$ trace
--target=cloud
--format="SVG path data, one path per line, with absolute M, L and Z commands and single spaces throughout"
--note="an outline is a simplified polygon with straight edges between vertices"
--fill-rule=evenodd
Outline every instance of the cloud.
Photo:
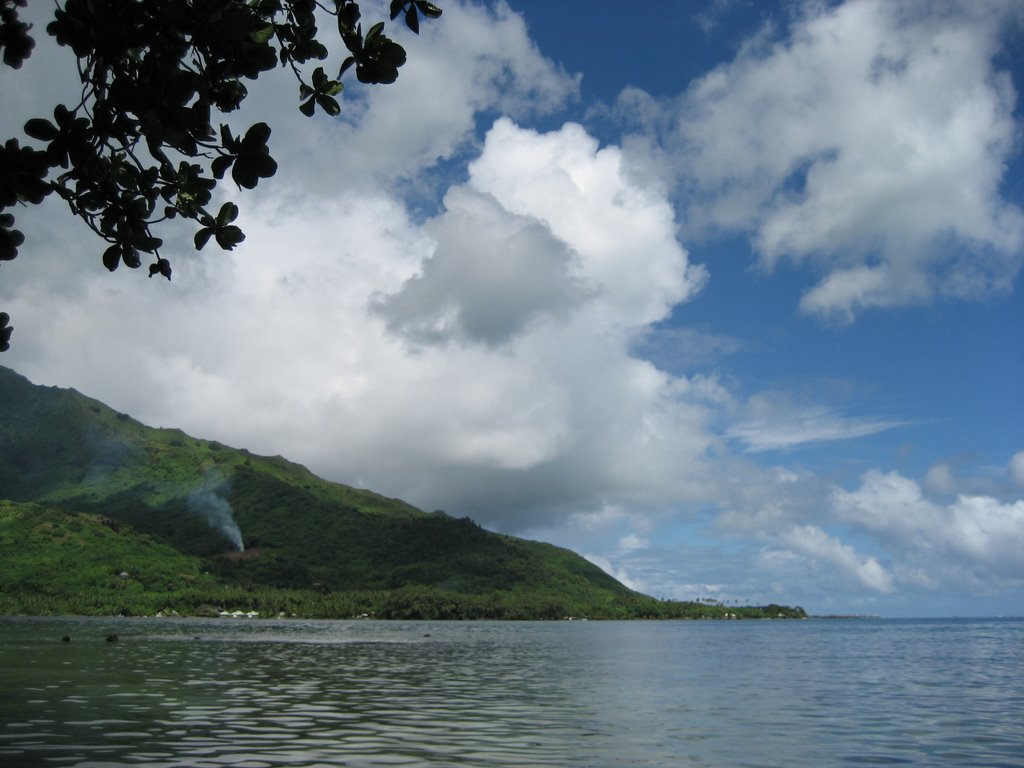
M 553 237 L 547 228 L 534 218 L 508 213 L 493 197 L 462 187 L 450 189 L 444 200 L 445 213 L 425 227 L 437 244 L 434 252 L 424 264 L 420 273 L 410 279 L 398 293 L 384 296 L 375 307 L 388 322 L 389 328 L 416 342 L 427 343 L 458 338 L 494 345 L 506 343 L 538 317 L 563 314 L 583 302 L 587 292 L 572 271 L 573 252 L 565 243 Z
M 650 329 L 637 339 L 634 347 L 636 354 L 655 363 L 660 369 L 671 371 L 687 371 L 699 367 L 711 365 L 723 358 L 743 351 L 746 345 L 742 339 L 703 328 L 691 327 L 658 327 Z
M 768 584 L 785 584 L 817 603 L 851 598 L 864 591 L 881 595 L 912 594 L 924 604 L 942 595 L 988 595 L 1021 588 L 1024 576 L 1024 499 L 962 492 L 950 498 L 958 485 L 947 464 L 934 466 L 922 484 L 901 474 L 873 469 L 864 474 L 855 488 L 828 487 L 816 476 L 779 467 L 773 472 L 745 473 L 741 482 L 748 492 L 720 490 L 721 511 L 716 514 L 716 529 L 734 548 L 723 556 L 749 559 L 748 578 Z M 659 539 L 658 529 L 646 533 L 653 542 Z
M 953 492 L 956 486 L 956 481 L 954 477 L 952 469 L 948 464 L 940 463 L 930 467 L 925 477 L 924 483 L 924 487 L 933 493 L 942 494 L 948 494 Z
M 1020 486 L 1024 486 L 1024 451 L 1019 451 L 1011 459 L 1008 466 L 1010 476 L 1015 483 Z
M 991 584 L 1001 581 L 1017 584 L 1024 579 L 1024 500 L 1002 502 L 992 497 L 960 495 L 950 504 L 940 505 L 928 500 L 917 483 L 894 472 L 884 473 L 873 469 L 864 475 L 860 488 L 852 491 L 834 489 L 832 503 L 839 520 L 869 532 L 913 573 L 925 573 L 936 583 L 952 585 L 965 580 L 972 585 Z
M 697 293 L 706 279 L 706 269 L 687 263 L 687 254 L 675 238 L 675 219 L 671 205 L 661 194 L 634 183 L 625 168 L 621 151 L 615 147 L 602 147 L 580 126 L 569 122 L 560 130 L 543 134 L 519 128 L 505 117 L 496 121 L 487 136 L 485 151 L 469 165 L 471 187 L 491 194 L 506 210 L 519 215 L 535 217 L 575 251 L 588 285 L 601 293 L 594 301 L 610 317 L 639 329 L 666 317 L 671 307 Z
M 621 538 L 618 543 L 620 548 L 627 551 L 647 548 L 650 544 L 649 540 L 631 533 Z
M 782 537 L 782 541 L 794 551 L 814 561 L 822 561 L 835 568 L 841 573 L 855 580 L 866 589 L 882 593 L 891 592 L 894 586 L 891 574 L 873 557 L 858 554 L 854 548 L 830 536 L 818 526 L 805 525 L 792 528 Z
M 578 100 L 580 75 L 571 75 L 540 52 L 530 38 L 524 20 L 504 3 L 486 4 L 449 0 L 438 23 L 423 23 L 419 36 L 407 31 L 401 21 L 386 24 L 386 32 L 405 47 L 409 57 L 394 85 L 364 87 L 352 75 L 345 77 L 341 116 L 336 120 L 320 114 L 310 120 L 298 114 L 298 83 L 286 67 L 266 72 L 247 86 L 249 94 L 240 111 L 220 117 L 238 133 L 262 119 L 274 129 L 268 144 L 280 170 L 271 183 L 297 197 L 372 189 L 399 181 L 413 184 L 424 171 L 458 154 L 475 151 L 479 114 L 504 114 L 520 119 L 550 114 Z M 6 135 L 19 135 L 27 117 L 49 116 L 58 101 L 74 106 L 81 98 L 75 59 L 69 48 L 58 47 L 44 30 L 54 11 L 51 3 L 31 3 L 21 16 L 33 26 L 37 47 L 21 70 L 0 72 L 4 108 L 0 113 L 0 126 Z M 321 19 L 321 40 L 329 50 L 328 62 L 341 62 L 347 54 L 331 19 Z M 388 3 L 373 0 L 361 3 L 364 21 L 388 19 Z M 238 200 L 245 214 L 247 196 Z
M 708 6 L 694 14 L 694 21 L 705 35 L 710 35 L 718 29 L 723 20 L 731 13 L 740 9 L 749 10 L 749 7 L 744 7 L 740 0 L 713 0 Z
M 905 422 L 866 417 L 850 417 L 826 406 L 798 404 L 787 395 L 780 393 L 762 393 L 751 397 L 742 409 L 736 422 L 726 430 L 727 436 L 742 443 L 746 451 L 752 453 L 792 448 L 809 443 L 851 439 L 868 436 L 904 425 Z
M 407 50 L 409 60 L 395 83 L 386 87 L 362 87 L 353 81 L 344 94 L 341 135 L 330 142 L 331 163 L 345 170 L 345 178 L 414 178 L 420 171 L 473 146 L 477 115 L 492 111 L 518 119 L 553 112 L 578 98 L 580 76 L 572 76 L 540 53 L 528 34 L 524 20 L 502 1 L 491 6 L 455 1 L 445 4 L 442 22 L 422 25 L 420 35 L 405 34 L 397 23 L 387 27 Z M 376 13 L 364 8 L 367 18 L 387 18 L 387 9 L 382 2 Z M 332 127 L 329 134 L 339 133 Z
M 704 277 L 675 238 L 676 224 L 669 202 L 629 180 L 616 147 L 602 147 L 577 124 L 550 133 L 531 132 L 501 118 L 487 135 L 465 183 L 451 186 L 441 213 L 421 226 L 393 193 L 358 190 L 298 200 L 275 186 L 250 199 L 246 242 L 233 252 L 179 257 L 173 283 L 143 280 L 129 271 L 84 271 L 61 303 L 47 300 L 63 282 L 61 241 L 43 241 L 31 279 L 2 285 L 5 306 L 19 319 L 19 341 L 10 362 L 37 382 L 73 384 L 150 424 L 179 426 L 189 432 L 301 461 L 325 476 L 402 497 L 428 509 L 443 508 L 505 530 L 520 530 L 552 517 L 615 503 L 654 505 L 710 494 L 708 463 L 719 442 L 706 423 L 721 389 L 711 378 L 673 376 L 630 354 L 632 340 L 700 289 Z
M 738 231 L 749 233 L 766 270 L 784 260 L 812 264 L 824 277 L 800 299 L 803 312 L 849 322 L 865 308 L 916 304 L 939 298 L 976 298 L 1009 291 L 1024 257 L 1024 212 L 1001 197 L 1000 188 L 1008 159 L 1016 151 L 1018 134 L 1013 115 L 1016 95 L 1009 75 L 993 64 L 1000 45 L 1020 20 L 1010 3 L 931 3 L 905 1 L 808 4 L 783 39 L 775 39 L 770 30 L 748 41 L 735 59 L 698 79 L 675 104 L 658 104 L 635 89 L 625 94 L 620 107 L 661 139 L 663 149 L 642 138 L 628 144 L 642 154 L 653 149 L 662 175 L 667 158 L 685 198 L 687 232 Z
M 649 588 L 645 582 L 632 578 L 625 568 L 616 565 L 606 558 L 600 555 L 588 554 L 584 557 L 592 563 L 600 568 L 606 573 L 612 576 L 628 588 L 644 593 L 646 593 Z
M 454 327 L 473 340 L 503 343 L 539 313 L 564 311 L 586 298 L 609 331 L 634 333 L 667 315 L 673 306 L 698 292 L 706 277 L 705 269 L 687 263 L 686 254 L 674 237 L 674 217 L 667 201 L 628 181 L 618 148 L 602 148 L 579 125 L 567 124 L 561 130 L 542 134 L 520 128 L 507 118 L 499 119 L 488 133 L 480 156 L 470 164 L 468 185 L 451 189 L 445 199 L 446 212 L 427 227 L 438 243 L 434 255 L 400 293 L 382 299 L 378 307 L 392 327 L 415 339 L 446 338 Z M 641 265 L 632 257 L 637 248 L 645 252 Z

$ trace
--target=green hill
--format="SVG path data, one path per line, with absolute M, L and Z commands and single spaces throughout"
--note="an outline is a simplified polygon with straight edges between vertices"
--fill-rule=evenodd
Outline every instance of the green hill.
M 633 592 L 586 560 L 565 549 L 488 532 L 470 520 L 421 511 L 404 502 L 318 478 L 303 467 L 279 457 L 263 457 L 167 429 L 153 429 L 72 390 L 38 386 L 0 366 L 0 500 L 0 567 L 0 613 L 209 613 L 224 608 L 313 616 L 354 616 L 466 618 L 652 617 L 724 614 L 724 608 L 686 603 L 666 603 Z M 774 606 L 729 611 L 761 615 L 791 614 L 791 610 Z

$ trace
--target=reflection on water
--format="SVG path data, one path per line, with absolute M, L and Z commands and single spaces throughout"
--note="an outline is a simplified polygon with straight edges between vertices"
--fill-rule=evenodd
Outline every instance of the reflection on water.
M 417 623 L 119 619 L 0 619 L 0 764 L 15 766 L 369 766 L 798 766 L 906 764 L 923 765 L 1024 766 L 1024 622 L 903 622 Z

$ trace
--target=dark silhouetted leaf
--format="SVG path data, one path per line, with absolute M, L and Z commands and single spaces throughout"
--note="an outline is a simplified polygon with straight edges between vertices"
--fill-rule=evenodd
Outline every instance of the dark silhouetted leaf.
M 260 122 L 255 124 L 248 129 L 242 143 L 244 148 L 258 146 L 266 144 L 271 134 L 271 129 L 265 122 Z
M 162 239 L 146 235 L 140 235 L 133 238 L 133 245 L 138 249 L 145 252 L 152 252 L 159 248 L 163 243 Z
M 231 202 L 225 202 L 222 206 L 218 214 L 216 221 L 218 225 L 225 225 L 235 221 L 239 213 L 239 209 L 237 205 Z
M 122 260 L 126 266 L 132 269 L 136 269 L 141 266 L 141 259 L 138 251 L 133 247 L 125 246 L 121 256 Z
M 364 46 L 368 48 L 372 46 L 375 40 L 382 32 L 384 28 L 384 22 L 375 23 L 366 34 L 364 40 Z
M 24 127 L 25 133 L 32 138 L 42 141 L 51 141 L 58 136 L 59 130 L 48 120 L 41 118 L 37 118 L 27 121 Z
M 330 116 L 335 117 L 339 115 L 341 111 L 341 108 L 339 102 L 330 96 L 322 95 L 315 96 L 315 98 L 318 105 Z
M 121 247 L 118 243 L 107 248 L 103 254 L 102 259 L 104 266 L 110 271 L 115 271 L 120 263 L 121 255 Z
M 215 233 L 215 239 L 222 248 L 226 250 L 232 250 L 234 246 L 244 241 L 245 235 L 239 227 L 232 225 L 217 229 Z
M 274 36 L 274 28 L 273 23 L 255 31 L 250 33 L 249 37 L 253 42 L 260 43 L 266 43 Z
M 149 277 L 152 278 L 155 274 L 160 274 L 170 281 L 171 277 L 171 267 L 170 263 L 167 259 L 161 258 L 149 266 Z
M 213 235 L 213 230 L 209 228 L 203 228 L 196 232 L 194 238 L 194 242 L 196 250 L 202 250 Z
M 235 161 L 235 157 L 230 155 L 223 155 L 215 158 L 211 165 L 211 171 L 215 178 L 222 179 L 227 171 Z

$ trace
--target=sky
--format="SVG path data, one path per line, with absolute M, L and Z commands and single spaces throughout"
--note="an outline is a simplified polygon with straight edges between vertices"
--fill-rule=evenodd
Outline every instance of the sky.
M 55 202 L 16 212 L 28 242 L 0 272 L 0 307 L 12 315 L 12 348 L 0 361 L 39 384 L 73 387 L 145 422 L 300 462 L 324 477 L 474 519 L 489 529 L 570 547 L 633 588 L 658 597 L 801 605 L 812 614 L 865 613 L 887 616 L 1024 615 L 1024 121 L 1024 5 L 994 1 L 694 2 L 443 2 L 444 16 L 414 36 L 389 26 L 410 55 L 396 85 L 367 88 L 348 81 L 340 118 L 300 116 L 295 84 L 284 73 L 260 78 L 235 126 L 267 119 L 279 174 L 253 191 L 221 190 L 239 204 L 247 241 L 233 252 L 193 251 L 190 230 L 164 231 L 173 282 L 101 266 L 102 244 Z M 24 70 L 0 72 L 4 136 L 77 94 L 73 59 L 41 38 Z

